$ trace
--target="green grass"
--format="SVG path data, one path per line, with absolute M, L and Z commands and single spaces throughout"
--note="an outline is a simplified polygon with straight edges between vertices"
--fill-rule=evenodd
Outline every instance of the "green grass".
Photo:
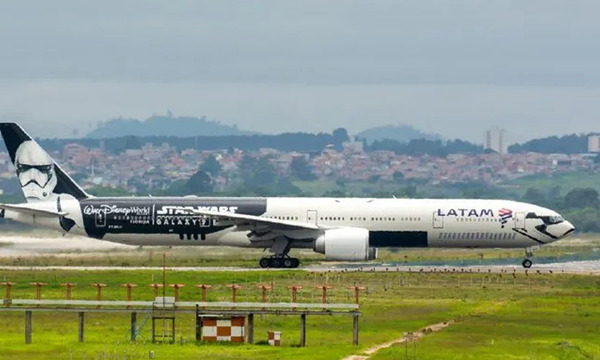
M 549 175 L 536 175 L 528 176 L 506 182 L 505 185 L 509 186 L 521 196 L 525 193 L 528 188 L 534 188 L 544 193 L 546 193 L 554 189 L 558 186 L 562 195 L 566 194 L 571 190 L 575 188 L 593 188 L 600 192 L 600 175 L 597 173 L 592 173 L 581 171 L 576 172 L 560 173 Z M 554 194 L 558 196 L 559 194 Z
M 258 301 L 261 296 L 256 284 L 273 282 L 275 290 L 271 295 L 271 301 L 289 301 L 288 284 L 300 284 L 304 286 L 298 301 L 320 301 L 320 293 L 313 285 L 326 282 L 335 285 L 330 294 L 330 302 L 352 302 L 352 295 L 345 287 L 355 284 L 365 284 L 369 288 L 361 300 L 360 347 L 351 346 L 351 317 L 308 317 L 308 348 L 299 348 L 299 318 L 268 316 L 256 318 L 255 340 L 265 342 L 267 329 L 283 331 L 283 347 L 278 349 L 263 345 L 195 344 L 194 339 L 194 321 L 192 315 L 180 315 L 177 321 L 179 343 L 172 345 L 150 344 L 149 325 L 144 330 L 139 342 L 131 345 L 126 339 L 129 322 L 129 314 L 86 314 L 86 340 L 84 344 L 77 343 L 77 314 L 33 312 L 33 344 L 25 346 L 23 312 L 0 312 L 0 359 L 20 358 L 25 359 L 54 358 L 58 359 L 147 358 L 149 350 L 154 350 L 157 359 L 187 359 L 191 358 L 236 359 L 272 358 L 277 359 L 338 359 L 401 336 L 405 331 L 415 331 L 429 324 L 455 319 L 456 323 L 437 333 L 427 335 L 417 343 L 417 359 L 534 358 L 543 359 L 600 358 L 600 350 L 597 339 L 600 335 L 600 279 L 596 277 L 559 274 L 519 274 L 515 280 L 510 274 L 392 273 L 330 273 L 316 274 L 299 271 L 233 272 L 168 272 L 167 282 L 187 284 L 181 291 L 181 300 L 197 300 L 200 292 L 192 286 L 198 283 L 214 284 L 208 295 L 211 301 L 228 300 L 231 292 L 222 285 L 234 281 L 243 285 L 237 301 Z M 72 293 L 74 299 L 95 299 L 95 291 L 88 283 L 105 282 L 109 286 L 103 290 L 104 299 L 125 299 L 125 290 L 117 286 L 121 283 L 134 282 L 141 285 L 134 290 L 134 299 L 149 300 L 154 296 L 146 284 L 161 279 L 161 271 L 3 271 L 0 278 L 16 282 L 12 296 L 16 298 L 34 298 L 35 291 L 28 282 L 39 281 L 48 283 L 41 294 L 44 299 L 64 299 L 64 289 L 58 284 L 68 281 L 79 283 Z M 404 346 L 396 346 L 379 352 L 375 359 L 395 359 L 404 357 Z

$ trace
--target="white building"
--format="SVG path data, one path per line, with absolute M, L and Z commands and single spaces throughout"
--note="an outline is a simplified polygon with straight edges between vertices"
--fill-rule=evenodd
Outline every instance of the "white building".
M 596 153 L 600 152 L 600 135 L 591 135 L 589 136 L 588 137 L 588 152 L 595 153 Z
M 507 132 L 503 129 L 494 128 L 486 131 L 485 141 L 484 146 L 485 149 L 490 149 L 498 153 L 503 154 L 508 154 L 508 144 L 505 137 Z

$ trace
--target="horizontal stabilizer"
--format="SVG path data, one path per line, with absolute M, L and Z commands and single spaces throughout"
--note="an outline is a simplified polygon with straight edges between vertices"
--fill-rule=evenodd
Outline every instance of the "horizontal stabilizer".
M 27 205 L 5 204 L 0 204 L 0 209 L 8 210 L 28 215 L 32 215 L 46 217 L 60 217 L 65 216 L 69 214 L 68 212 L 63 212 L 41 209 L 40 209 Z

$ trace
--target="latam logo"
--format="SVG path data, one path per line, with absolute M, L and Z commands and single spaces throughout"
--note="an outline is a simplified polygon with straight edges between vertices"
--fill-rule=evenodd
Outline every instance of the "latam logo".
M 508 220 L 512 219 L 513 215 L 513 211 L 509 209 L 503 208 L 501 209 L 500 209 L 498 213 L 500 218 L 501 226 L 503 229 L 505 226 L 505 225 L 508 221 Z
M 493 217 L 493 209 L 472 209 L 460 208 L 458 209 L 450 209 L 446 211 L 442 210 L 443 209 L 438 209 L 437 216 L 444 217 L 442 216 L 467 217 Z

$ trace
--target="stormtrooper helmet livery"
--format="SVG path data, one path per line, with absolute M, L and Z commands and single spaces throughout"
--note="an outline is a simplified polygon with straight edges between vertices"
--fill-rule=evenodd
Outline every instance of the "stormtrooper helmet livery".
M 28 199 L 49 200 L 57 184 L 57 178 L 53 161 L 50 157 L 35 141 L 27 140 L 20 144 L 15 153 L 15 165 L 20 183 L 26 198 Z

